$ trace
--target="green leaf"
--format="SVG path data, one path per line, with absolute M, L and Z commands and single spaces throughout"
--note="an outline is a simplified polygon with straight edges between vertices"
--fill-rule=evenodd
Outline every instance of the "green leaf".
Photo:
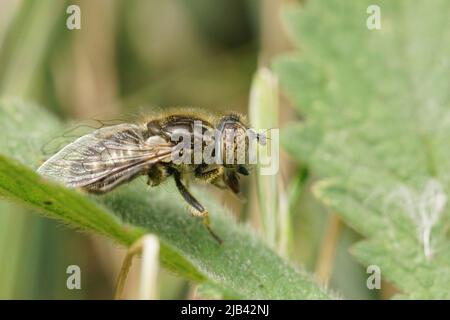
M 149 190 L 144 181 L 139 179 L 105 196 L 90 196 L 77 191 L 68 189 L 39 177 L 34 171 L 42 158 L 40 151 L 41 146 L 62 129 L 62 125 L 49 114 L 37 106 L 14 100 L 5 99 L 0 101 L 0 124 L 4 134 L 0 142 L 0 196 L 27 206 L 46 216 L 57 219 L 70 226 L 103 234 L 124 245 L 129 245 L 145 233 L 154 233 L 161 239 L 161 262 L 171 270 L 187 278 L 221 290 L 226 297 L 243 298 L 260 298 L 313 299 L 329 298 L 328 293 L 317 285 L 307 273 L 297 270 L 265 246 L 261 240 L 245 225 L 237 225 L 229 212 L 205 193 L 200 197 L 212 214 L 212 227 L 225 241 L 221 247 L 212 239 L 199 220 L 193 217 L 188 213 L 182 200 L 172 183 Z
M 315 195 L 340 215 L 345 222 L 368 238 L 352 248 L 352 253 L 366 265 L 379 265 L 382 276 L 411 298 L 450 298 L 450 242 L 448 236 L 449 218 L 450 152 L 447 147 L 450 136 L 450 99 L 448 87 L 450 80 L 450 33 L 448 16 L 450 2 L 444 0 L 422 1 L 376 1 L 381 10 L 381 30 L 369 30 L 366 26 L 367 8 L 374 1 L 348 1 L 322 0 L 308 2 L 304 8 L 290 7 L 285 12 L 285 18 L 293 39 L 298 47 L 298 51 L 278 58 L 273 64 L 283 88 L 306 121 L 289 126 L 282 137 L 283 146 L 300 161 L 306 161 L 316 175 L 323 178 L 314 188 Z

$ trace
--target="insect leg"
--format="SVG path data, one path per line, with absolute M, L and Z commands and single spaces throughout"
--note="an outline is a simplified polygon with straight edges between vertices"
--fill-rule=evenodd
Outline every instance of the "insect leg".
M 229 189 L 235 194 L 239 194 L 240 190 L 239 177 L 235 171 L 231 170 L 224 169 L 224 167 L 221 167 L 209 170 L 207 166 L 198 166 L 195 171 L 195 177 L 222 189 Z
M 204 167 L 200 166 L 196 168 L 195 173 L 195 177 L 208 183 L 212 183 L 218 178 L 223 175 L 223 171 L 224 171 L 223 167 L 216 168 L 208 170 Z
M 148 179 L 147 184 L 152 187 L 158 186 L 161 182 L 165 180 L 165 179 L 168 175 L 167 171 L 165 167 L 158 164 L 154 164 L 148 171 L 147 176 L 148 174 Z
M 239 194 L 240 190 L 239 176 L 235 171 L 231 171 L 229 170 L 225 172 L 223 176 L 224 183 L 228 186 L 230 190 L 236 194 Z
M 215 240 L 220 244 L 223 242 L 212 230 L 210 226 L 210 222 L 208 212 L 197 200 L 187 189 L 183 184 L 181 180 L 181 175 L 178 170 L 173 170 L 173 174 L 175 181 L 177 187 L 180 193 L 188 204 L 195 210 L 194 215 L 198 216 L 203 218 L 203 223 L 208 231 Z
M 195 215 L 202 216 L 203 212 L 207 212 L 205 208 L 198 201 L 193 195 L 191 195 L 187 188 L 184 185 L 181 180 L 181 175 L 178 171 L 174 171 L 173 175 L 175 180 L 176 185 L 180 193 L 188 204 L 192 206 L 192 207 L 199 213 Z

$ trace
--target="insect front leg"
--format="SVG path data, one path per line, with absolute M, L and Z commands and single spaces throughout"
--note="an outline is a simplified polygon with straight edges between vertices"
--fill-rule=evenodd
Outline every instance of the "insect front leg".
M 219 178 L 223 175 L 224 169 L 225 168 L 221 167 L 211 169 L 206 166 L 200 165 L 202 166 L 197 167 L 195 171 L 195 176 L 198 180 L 199 179 L 208 183 L 213 183 Z
M 181 180 L 181 175 L 179 171 L 173 170 L 172 174 L 173 174 L 175 181 L 177 187 L 180 193 L 188 204 L 190 205 L 191 211 L 194 216 L 203 217 L 203 223 L 208 231 L 215 240 L 220 244 L 222 244 L 222 239 L 215 234 L 212 230 L 210 226 L 210 222 L 208 212 L 188 190 L 184 185 Z

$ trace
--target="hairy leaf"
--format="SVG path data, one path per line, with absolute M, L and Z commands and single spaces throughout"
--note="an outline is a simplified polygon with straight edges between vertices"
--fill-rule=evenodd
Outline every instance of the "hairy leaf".
M 300 161 L 306 161 L 317 175 L 323 179 L 314 188 L 315 195 L 340 215 L 346 223 L 368 238 L 351 249 L 353 254 L 366 265 L 379 265 L 383 279 L 389 280 L 406 295 L 412 298 L 450 298 L 450 244 L 448 232 L 450 214 L 448 199 L 450 184 L 450 153 L 447 147 L 450 136 L 450 99 L 448 87 L 450 80 L 450 34 L 448 14 L 450 2 L 444 0 L 422 1 L 377 1 L 381 14 L 381 30 L 369 30 L 365 22 L 373 12 L 367 9 L 374 1 L 354 1 L 318 0 L 308 1 L 305 7 L 289 7 L 284 16 L 298 51 L 275 60 L 274 68 L 279 75 L 282 87 L 305 120 L 289 126 L 282 138 L 285 148 Z
M 207 206 L 212 216 L 212 227 L 224 240 L 224 244 L 220 247 L 204 228 L 200 220 L 190 216 L 180 196 L 171 183 L 149 190 L 144 181 L 139 179 L 105 196 L 89 196 L 45 180 L 37 175 L 34 171 L 42 158 L 40 147 L 52 136 L 62 129 L 62 125 L 48 113 L 34 105 L 4 98 L 0 103 L 0 123 L 3 133 L 0 143 L 0 196 L 27 206 L 46 216 L 57 219 L 71 226 L 105 235 L 124 245 L 129 245 L 146 232 L 158 235 L 161 242 L 161 259 L 163 264 L 173 271 L 195 281 L 210 285 L 221 290 L 226 297 L 242 298 L 309 299 L 329 298 L 328 293 L 317 285 L 308 274 L 297 270 L 265 246 L 261 240 L 246 225 L 238 225 L 224 207 L 209 197 L 206 192 L 198 198 Z

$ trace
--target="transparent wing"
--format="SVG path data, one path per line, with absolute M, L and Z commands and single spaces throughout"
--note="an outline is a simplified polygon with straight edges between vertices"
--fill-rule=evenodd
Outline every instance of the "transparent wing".
M 105 120 L 93 119 L 89 119 L 87 120 L 79 121 L 74 123 L 67 128 L 67 130 L 60 135 L 53 137 L 44 143 L 41 147 L 41 152 L 44 156 L 49 157 L 54 154 L 60 150 L 65 146 L 73 142 L 77 139 L 94 131 L 105 127 L 118 125 L 128 122 L 120 119 Z
M 121 124 L 102 128 L 81 137 L 66 146 L 48 160 L 38 169 L 38 173 L 44 176 L 60 182 L 70 187 L 81 187 L 93 192 L 104 193 L 124 182 L 128 181 L 141 174 L 153 164 L 157 162 L 170 160 L 173 144 L 166 142 L 163 138 L 156 136 L 146 140 L 143 135 L 144 129 L 135 124 Z

